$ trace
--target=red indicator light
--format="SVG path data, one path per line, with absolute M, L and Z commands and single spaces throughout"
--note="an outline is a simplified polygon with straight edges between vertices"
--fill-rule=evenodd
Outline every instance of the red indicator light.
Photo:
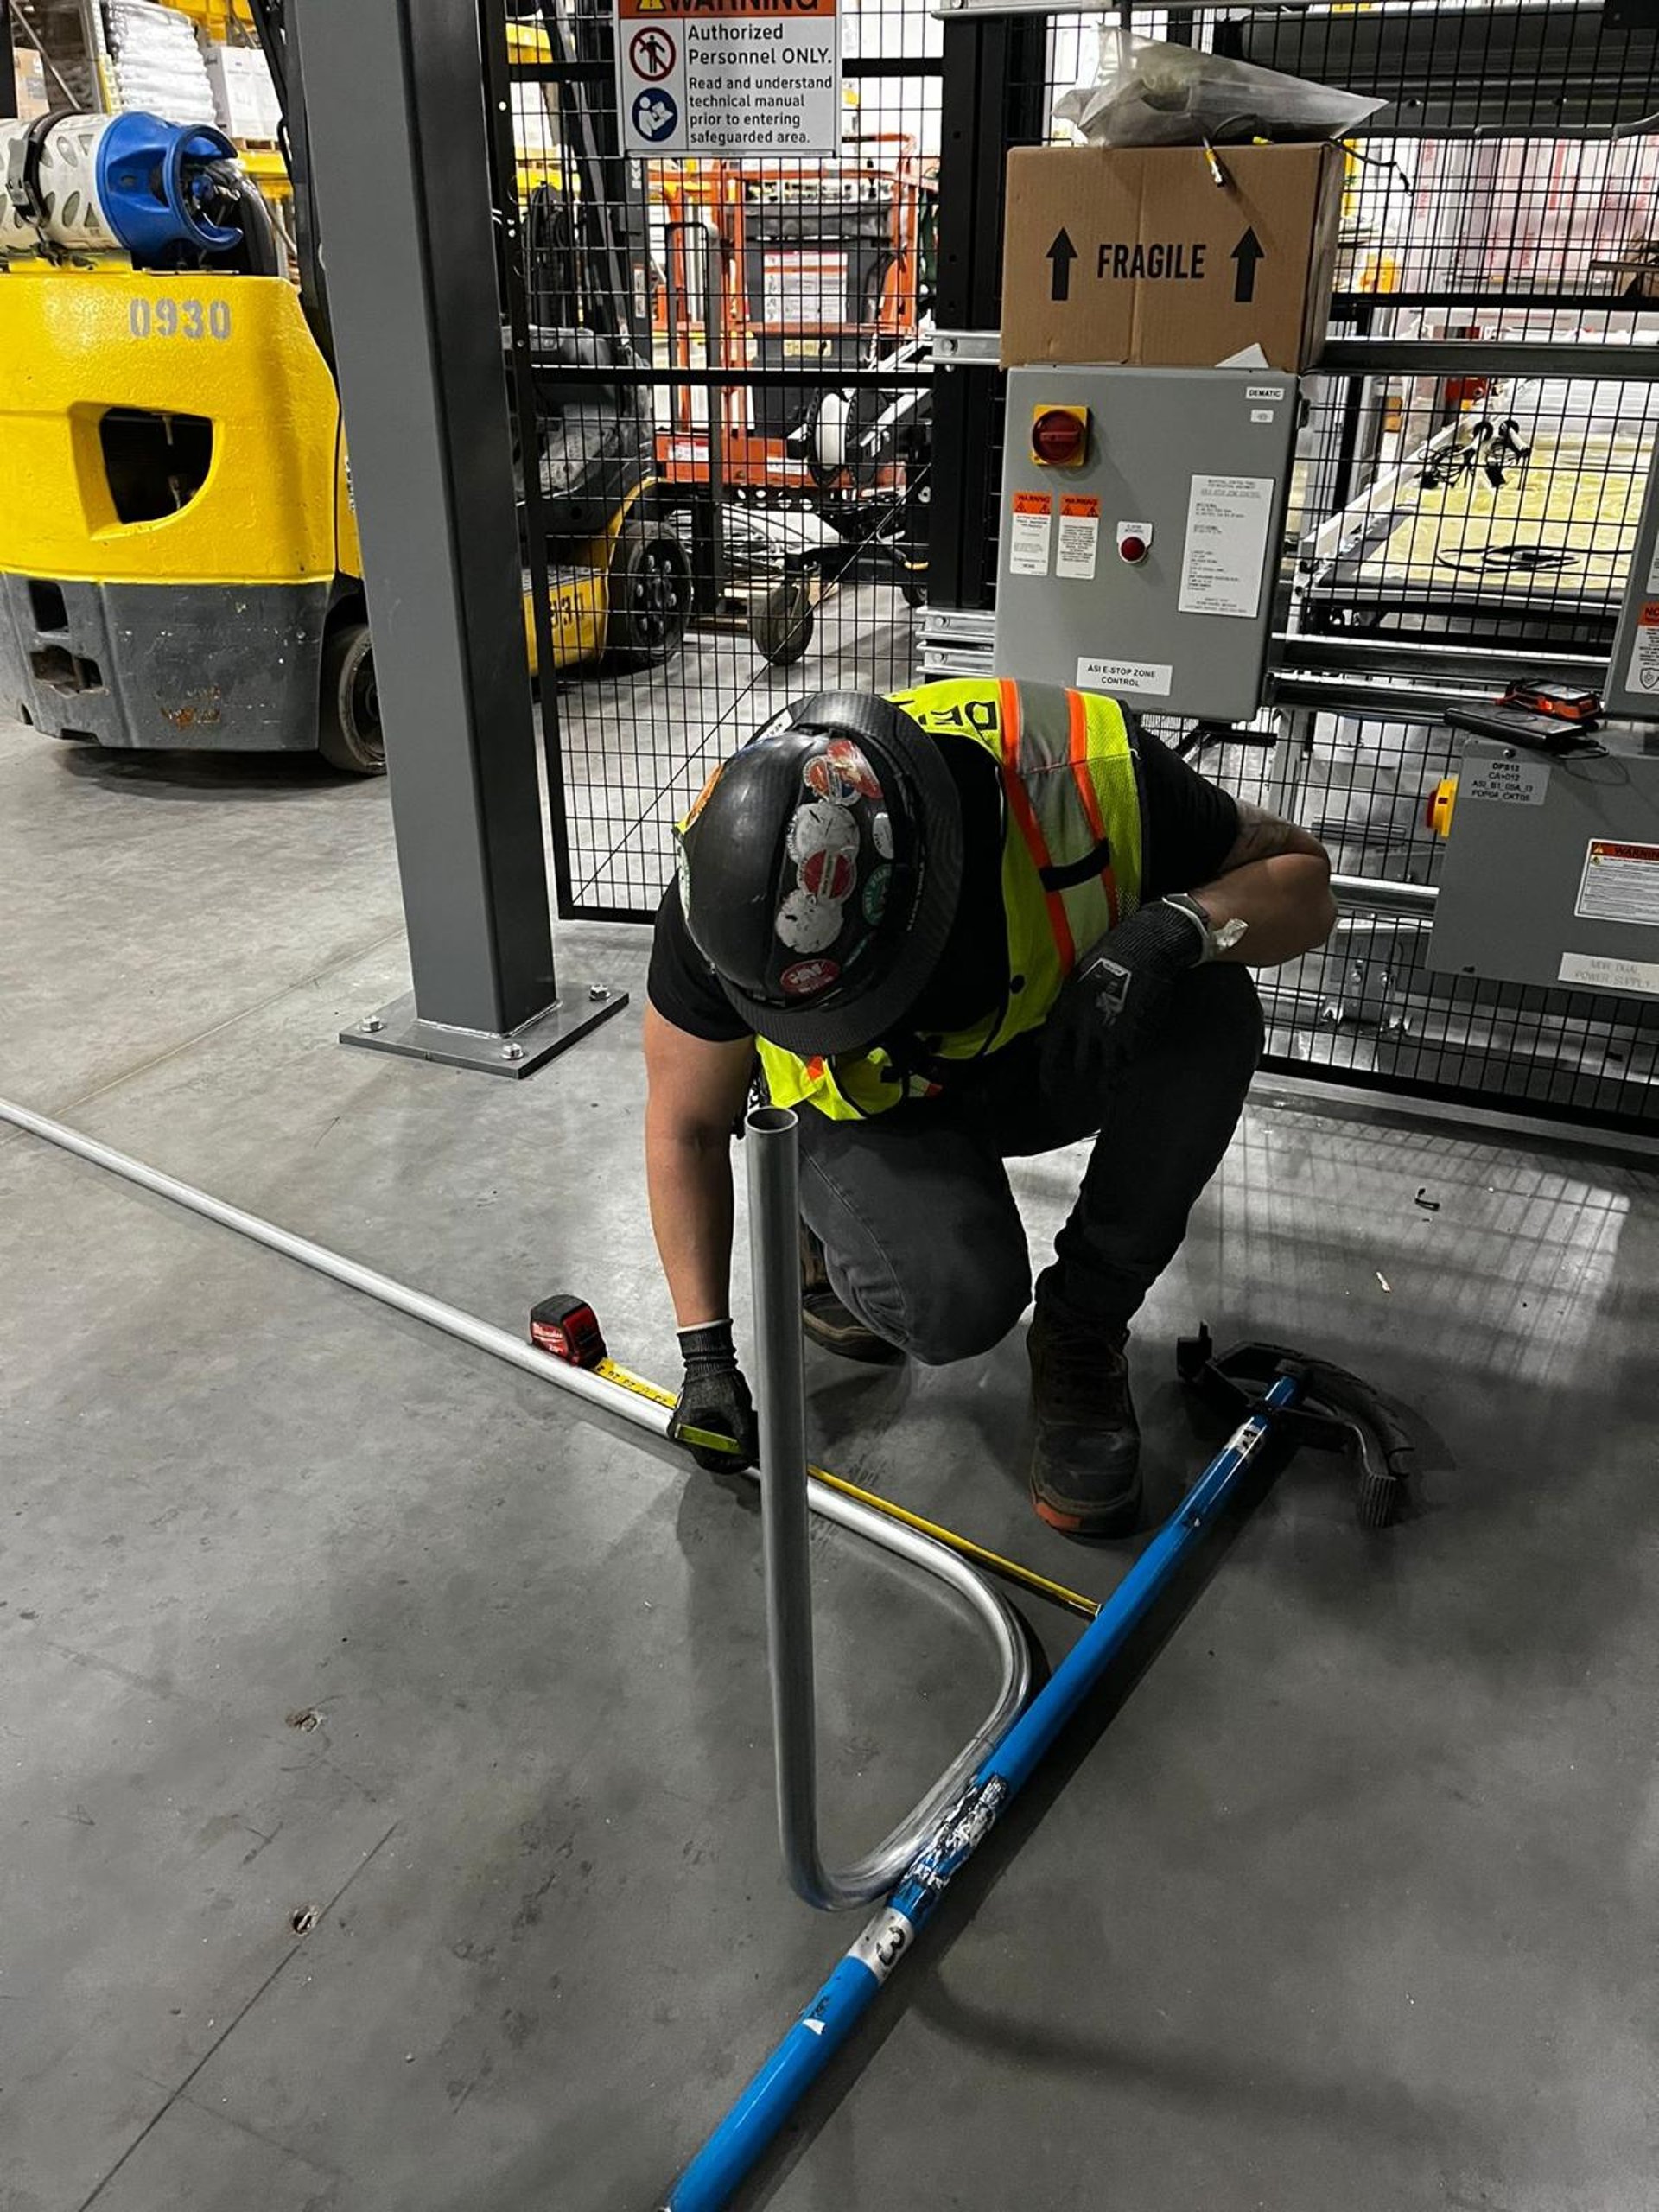
M 1131 564 L 1137 564 L 1145 559 L 1148 549 L 1146 540 L 1135 535 L 1128 535 L 1119 540 L 1118 550 L 1123 561 Z

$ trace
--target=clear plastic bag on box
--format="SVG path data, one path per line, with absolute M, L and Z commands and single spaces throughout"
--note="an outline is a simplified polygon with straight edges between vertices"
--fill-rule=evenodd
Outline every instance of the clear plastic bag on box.
M 1075 86 L 1055 103 L 1055 118 L 1071 122 L 1090 144 L 1131 146 L 1243 143 L 1257 138 L 1284 142 L 1341 137 L 1386 103 L 1184 46 L 1147 40 L 1119 29 L 1102 29 L 1096 81 Z

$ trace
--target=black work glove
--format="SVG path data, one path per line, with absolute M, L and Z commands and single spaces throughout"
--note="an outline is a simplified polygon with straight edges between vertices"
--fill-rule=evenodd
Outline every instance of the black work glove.
M 684 1369 L 683 1381 L 670 1427 L 670 1436 L 687 1445 L 696 1465 L 711 1472 L 735 1471 L 753 1465 L 758 1454 L 758 1435 L 753 1400 L 736 1359 L 731 1321 L 728 1319 L 678 1332 Z M 734 1452 L 697 1444 L 689 1433 L 691 1430 L 733 1439 L 739 1448 Z
M 1085 953 L 1059 993 L 1042 1029 L 1042 1073 L 1045 1087 L 1072 1093 L 1109 1089 L 1139 1048 L 1151 1018 L 1173 982 L 1207 957 L 1210 936 L 1195 912 L 1160 899 L 1140 909 Z

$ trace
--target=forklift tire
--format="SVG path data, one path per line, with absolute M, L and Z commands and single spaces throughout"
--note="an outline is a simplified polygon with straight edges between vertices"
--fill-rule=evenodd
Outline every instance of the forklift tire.
M 372 648 L 368 626 L 359 620 L 340 623 L 325 639 L 322 654 L 318 749 L 329 766 L 343 772 L 364 776 L 384 774 L 385 768 L 385 747 L 374 674 Z
M 752 641 L 764 659 L 775 668 L 792 665 L 804 655 L 811 644 L 816 625 L 816 612 L 809 577 L 793 575 L 773 587 L 751 612 L 748 623 Z
M 667 662 L 683 645 L 690 621 L 694 588 L 690 559 L 679 537 L 662 526 L 628 526 L 620 532 L 612 554 L 608 578 L 607 653 L 613 664 L 624 668 L 643 668 Z
M 901 576 L 900 586 L 901 597 L 906 607 L 912 610 L 918 610 L 926 605 L 926 582 L 925 570 L 919 574 L 906 573 Z

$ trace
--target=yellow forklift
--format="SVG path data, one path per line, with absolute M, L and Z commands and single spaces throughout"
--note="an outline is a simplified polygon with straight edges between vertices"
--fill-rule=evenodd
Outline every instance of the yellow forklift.
M 128 112 L 0 123 L 0 708 L 53 734 L 115 747 L 318 751 L 338 770 L 372 775 L 385 766 L 361 566 L 315 238 L 300 176 L 294 204 L 300 283 L 290 283 L 266 207 L 220 132 Z M 555 666 L 649 664 L 670 658 L 683 640 L 694 598 L 690 556 L 655 500 L 649 390 L 623 376 L 613 385 L 593 378 L 594 367 L 634 365 L 624 340 L 575 328 L 537 331 L 537 386 L 535 467 L 545 522 Z M 525 626 L 534 670 L 537 648 L 526 571 Z

